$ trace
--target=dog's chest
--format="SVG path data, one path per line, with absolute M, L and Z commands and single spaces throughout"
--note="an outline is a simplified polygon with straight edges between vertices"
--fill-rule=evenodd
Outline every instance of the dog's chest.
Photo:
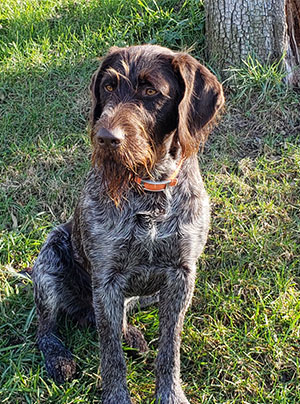
M 169 206 L 165 207 L 155 205 L 150 207 L 139 209 L 130 216 L 127 229 L 128 235 L 125 240 L 123 238 L 119 240 L 120 246 L 124 246 L 125 259 L 130 267 L 131 264 L 146 265 L 151 266 L 163 261 L 166 255 L 170 258 L 169 250 L 172 250 L 178 246 L 178 229 L 179 223 Z
M 85 198 L 78 213 L 80 217 L 80 223 L 81 243 L 74 242 L 74 249 L 79 252 L 83 250 L 92 272 L 101 278 L 113 279 L 117 277 L 119 283 L 123 285 L 125 293 L 129 296 L 153 293 L 159 289 L 170 269 L 185 266 L 194 265 L 205 244 L 208 227 L 209 210 L 208 201 L 204 194 L 203 203 L 196 199 L 192 200 L 175 198 L 161 201 L 148 198 L 140 203 L 136 198 L 128 203 L 125 208 L 121 209 L 114 208 L 111 204 L 100 203 L 96 198 Z
M 180 260 L 180 245 L 177 228 L 178 224 L 175 217 L 167 214 L 161 210 L 140 211 L 131 217 L 126 225 L 123 233 L 119 226 L 116 226 L 114 235 L 115 241 L 115 246 L 113 250 L 118 253 L 111 257 L 117 272 L 126 278 L 126 282 L 125 293 L 129 296 L 143 294 L 155 293 L 160 287 L 164 280 L 165 272 L 166 268 L 173 266 L 177 267 Z
M 94 206 L 92 210 L 86 210 L 94 213 L 85 218 L 87 225 L 88 233 L 86 238 L 90 240 L 89 248 L 98 253 L 104 261 L 116 264 L 117 263 L 128 269 L 143 266 L 152 266 L 165 260 L 170 260 L 171 255 L 176 256 L 173 251 L 178 251 L 180 220 L 174 212 L 174 208 L 167 200 L 162 203 L 154 203 L 140 204 L 136 203 L 129 205 L 128 209 L 116 210 L 98 209 Z
M 178 223 L 174 224 L 175 220 L 174 216 L 169 214 L 165 209 L 159 208 L 146 211 L 140 211 L 136 213 L 132 225 L 131 241 L 128 245 L 129 258 L 139 253 L 141 258 L 145 263 L 147 262 L 152 263 L 158 256 L 162 259 L 164 252 L 162 251 L 168 248 L 173 248 L 177 243 L 177 231 Z

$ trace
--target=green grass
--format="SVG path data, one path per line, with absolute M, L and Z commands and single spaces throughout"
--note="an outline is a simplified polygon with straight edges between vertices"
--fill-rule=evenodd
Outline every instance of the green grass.
M 66 342 L 75 354 L 79 369 L 78 379 L 59 387 L 47 378 L 42 358 L 35 345 L 36 321 L 31 282 L 17 275 L 17 271 L 31 266 L 49 230 L 56 224 L 66 220 L 71 214 L 89 165 L 90 149 L 86 126 L 89 107 L 88 84 L 100 56 L 112 45 L 123 46 L 138 43 L 159 43 L 174 49 L 193 48 L 192 54 L 203 60 L 204 38 L 204 15 L 202 3 L 195 0 L 179 1 L 71 0 L 6 0 L 0 3 L 0 260 L 0 401 L 4 403 L 99 403 L 98 346 L 96 331 L 89 329 L 77 329 L 67 320 L 61 320 Z M 219 125 L 213 132 L 200 159 L 200 164 L 212 203 L 212 222 L 209 240 L 200 262 L 194 299 L 185 321 L 182 348 L 182 377 L 185 390 L 191 403 L 236 404 L 298 404 L 300 400 L 299 378 L 300 374 L 300 311 L 299 184 L 300 146 L 299 95 L 286 88 L 281 81 L 283 76 L 279 65 L 265 67 L 249 57 L 242 68 L 231 70 L 231 79 L 224 84 L 227 97 L 227 106 Z M 129 388 L 136 403 L 152 403 L 154 388 L 154 368 L 158 331 L 158 317 L 156 308 L 134 315 L 131 321 L 144 331 L 151 350 L 147 356 L 133 359 L 126 349 Z

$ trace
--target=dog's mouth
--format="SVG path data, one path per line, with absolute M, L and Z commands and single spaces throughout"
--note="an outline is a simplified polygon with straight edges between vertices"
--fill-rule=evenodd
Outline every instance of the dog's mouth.
M 114 147 L 105 148 L 99 143 L 99 139 L 93 139 L 93 149 L 92 160 L 93 166 L 100 168 L 101 167 L 107 167 L 114 165 L 118 171 L 122 171 L 127 170 L 136 175 L 144 172 L 149 174 L 156 160 L 156 151 L 154 146 L 151 141 L 152 138 L 146 139 L 136 135 L 132 136 L 127 136 L 121 144 Z M 111 141 L 115 143 L 115 140 Z
M 132 137 L 127 135 L 118 147 L 104 147 L 100 143 L 96 136 L 92 136 L 93 149 L 92 158 L 92 165 L 101 171 L 102 188 L 114 202 L 118 206 L 123 197 L 126 199 L 126 192 L 133 186 L 137 186 L 133 179 L 137 176 L 151 176 L 151 172 L 156 160 L 156 154 L 153 145 L 142 136 L 135 133 Z

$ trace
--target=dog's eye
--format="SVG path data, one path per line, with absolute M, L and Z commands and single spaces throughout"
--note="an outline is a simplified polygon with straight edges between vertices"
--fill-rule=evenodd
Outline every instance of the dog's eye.
M 113 86 L 111 85 L 105 85 L 104 87 L 107 92 L 113 92 L 114 90 Z
M 159 92 L 153 88 L 146 88 L 145 93 L 146 95 L 151 96 L 155 95 Z

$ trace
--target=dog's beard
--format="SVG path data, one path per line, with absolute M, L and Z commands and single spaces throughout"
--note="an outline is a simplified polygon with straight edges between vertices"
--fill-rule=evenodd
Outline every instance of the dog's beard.
M 114 202 L 116 206 L 119 206 L 122 199 L 126 199 L 127 192 L 135 182 L 134 179 L 137 176 L 151 175 L 151 170 L 154 164 L 154 156 L 155 154 L 151 148 L 145 150 L 141 150 L 136 146 L 134 149 L 134 154 L 130 152 L 131 148 L 122 148 L 119 150 L 111 152 L 107 152 L 97 147 L 94 148 L 92 159 L 93 166 L 101 170 L 101 187 Z
M 129 189 L 132 177 L 132 173 L 125 167 L 122 164 L 121 166 L 119 161 L 117 162 L 110 158 L 103 159 L 102 168 L 103 171 L 102 176 L 102 185 L 108 195 L 114 202 L 117 207 L 120 203 L 121 199 L 126 196 L 126 191 Z

